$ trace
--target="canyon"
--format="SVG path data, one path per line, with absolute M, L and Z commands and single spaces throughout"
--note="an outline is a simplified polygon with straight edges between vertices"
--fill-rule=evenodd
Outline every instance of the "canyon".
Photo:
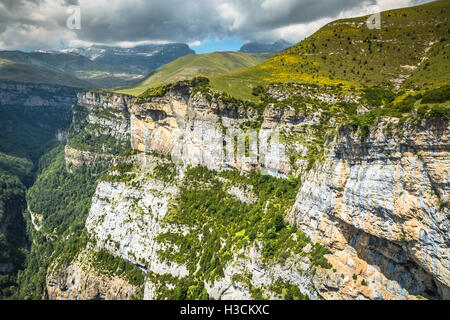
M 300 112 L 291 107 L 279 107 L 274 103 L 265 108 L 263 112 L 234 103 L 227 103 L 218 92 L 202 92 L 187 82 L 180 82 L 169 89 L 163 96 L 138 99 L 126 95 L 79 92 L 77 106 L 87 109 L 86 126 L 96 130 L 93 135 L 107 130 L 120 143 L 129 143 L 134 155 L 123 155 L 93 152 L 88 161 L 82 150 L 76 152 L 66 146 L 66 164 L 93 166 L 97 163 L 128 163 L 133 165 L 123 173 L 110 168 L 109 177 L 98 184 L 86 224 L 91 241 L 72 263 L 50 272 L 47 278 L 47 288 L 50 298 L 66 297 L 68 291 L 76 293 L 78 298 L 126 298 L 141 287 L 130 289 L 127 295 L 115 294 L 117 278 L 99 280 L 97 272 L 84 256 L 103 249 L 140 267 L 146 274 L 143 297 L 147 299 L 157 298 L 162 285 L 173 290 L 173 281 L 193 276 L 193 271 L 178 261 L 169 261 L 160 254 L 169 246 L 158 239 L 169 232 L 187 235 L 189 227 L 167 223 L 167 217 L 186 183 L 186 172 L 199 165 L 217 173 L 231 170 L 243 173 L 257 170 L 282 179 L 294 175 L 300 177 L 301 183 L 292 206 L 286 212 L 286 221 L 309 237 L 311 243 L 282 262 L 262 259 L 262 241 L 257 239 L 238 249 L 224 266 L 223 275 L 213 280 L 200 278 L 208 295 L 216 299 L 251 299 L 254 288 L 260 289 L 267 298 L 281 298 L 273 289 L 279 280 L 296 286 L 311 299 L 384 299 L 449 298 L 449 248 L 448 178 L 449 158 L 448 152 L 449 124 L 446 120 L 415 120 L 401 124 L 396 118 L 382 117 L 363 140 L 353 128 L 344 126 L 332 118 L 327 121 L 326 130 L 331 133 L 323 144 L 323 154 L 312 163 L 306 156 L 312 147 L 323 110 L 309 106 Z M 313 266 L 307 254 L 317 242 L 330 250 L 325 256 L 332 268 Z M 248 141 L 247 152 L 226 152 L 238 149 L 239 142 L 246 138 L 233 139 L 229 132 L 238 131 L 249 123 L 259 123 L 257 130 L 240 130 L 242 136 L 257 135 Z M 248 201 L 250 185 L 236 185 L 226 191 L 239 201 Z M 175 167 L 171 181 L 153 174 L 157 167 L 170 165 Z M 322 100 L 332 102 L 348 100 L 348 96 L 332 91 L 321 95 Z M 269 92 L 280 100 L 287 98 L 280 88 L 273 87 Z M 306 86 L 300 88 L 300 94 L 314 96 L 313 89 Z M 169 249 L 174 255 L 182 249 L 174 246 Z M 275 132 L 279 132 L 279 140 L 270 141 Z M 113 115 L 100 118 L 99 113 Z

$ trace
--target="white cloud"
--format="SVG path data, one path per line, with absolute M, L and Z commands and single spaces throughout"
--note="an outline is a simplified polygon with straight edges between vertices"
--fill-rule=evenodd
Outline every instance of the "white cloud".
M 194 47 L 199 46 L 203 43 L 202 42 L 198 40 L 196 41 L 190 42 L 187 44 L 191 47 Z
M 349 17 L 367 14 L 370 6 L 377 5 L 383 10 L 401 7 L 424 1 L 421 0 L 299 0 L 123 0 L 0 0 L 0 49 L 58 49 L 62 43 L 66 46 L 88 45 L 93 43 L 131 46 L 135 44 L 176 42 L 197 43 L 208 38 L 224 39 L 238 36 L 245 41 L 272 41 L 284 38 L 291 42 L 298 42 L 325 24 L 337 18 Z M 66 27 L 67 7 L 77 3 L 81 8 L 81 30 L 71 30 Z

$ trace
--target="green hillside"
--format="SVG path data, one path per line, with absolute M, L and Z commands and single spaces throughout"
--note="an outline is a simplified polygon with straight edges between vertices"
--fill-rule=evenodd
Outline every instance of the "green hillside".
M 387 87 L 413 89 L 413 88 L 428 89 L 437 87 L 449 82 L 449 52 L 450 24 L 449 19 L 450 1 L 437 1 L 418 6 L 381 12 L 381 29 L 369 29 L 366 24 L 368 16 L 334 21 L 323 27 L 311 36 L 279 55 L 256 66 L 211 78 L 211 83 L 213 87 L 239 98 L 252 99 L 251 91 L 256 85 L 277 82 L 304 82 L 322 85 L 336 85 L 340 83 L 347 87 L 356 87 L 382 85 Z
M 274 53 L 254 53 L 232 52 L 213 52 L 213 53 L 183 56 L 172 62 L 159 68 L 151 73 L 147 78 L 140 82 L 135 86 L 117 88 L 117 92 L 135 95 L 139 95 L 149 88 L 164 85 L 169 83 L 192 78 L 198 75 L 212 76 L 226 73 L 228 72 L 253 66 L 266 60 L 274 56 Z
M 45 69 L 43 69 L 27 65 L 4 59 L 0 59 L 0 81 L 7 81 L 24 82 L 46 84 L 63 85 L 73 87 L 88 87 L 92 85 L 86 81 L 81 80 L 73 76 Z

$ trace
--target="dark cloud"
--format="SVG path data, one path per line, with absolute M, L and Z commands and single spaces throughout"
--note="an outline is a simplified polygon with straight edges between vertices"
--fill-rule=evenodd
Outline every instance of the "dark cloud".
M 107 43 L 148 41 L 189 42 L 203 40 L 209 37 L 222 38 L 237 36 L 244 40 L 261 40 L 272 41 L 281 36 L 288 37 L 290 41 L 299 41 L 313 29 L 330 20 L 350 14 L 356 15 L 367 6 L 378 4 L 384 9 L 395 6 L 399 7 L 411 4 L 422 0 L 343 0 L 339 1 L 333 0 L 96 0 L 0 0 L 0 49 L 9 48 L 49 49 L 59 47 L 61 42 L 72 45 L 87 43 Z M 81 30 L 71 30 L 66 27 L 67 7 L 75 4 L 81 7 Z
M 323 17 L 332 17 L 338 15 L 341 11 L 356 7 L 361 4 L 361 0 L 345 0 L 341 1 L 319 0 L 227 0 L 199 0 L 193 1 L 165 0 L 163 1 L 124 1 L 119 3 L 115 1 L 111 9 L 101 10 L 102 4 L 107 5 L 108 1 L 95 2 L 98 10 L 92 5 L 87 5 L 84 1 L 80 1 L 81 8 L 83 13 L 83 28 L 79 33 L 79 37 L 85 40 L 96 41 L 138 41 L 146 39 L 180 41 L 193 41 L 212 36 L 221 37 L 238 36 L 252 41 L 258 33 L 278 28 L 292 24 L 307 23 Z

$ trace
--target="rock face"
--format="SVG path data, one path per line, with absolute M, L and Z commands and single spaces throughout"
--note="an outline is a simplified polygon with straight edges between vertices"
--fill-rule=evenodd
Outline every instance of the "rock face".
M 171 156 L 175 160 L 187 165 L 195 166 L 200 165 L 213 170 L 221 170 L 227 168 L 234 168 L 240 170 L 264 169 L 275 175 L 290 174 L 293 170 L 283 144 L 280 143 L 280 129 L 290 130 L 294 127 L 299 128 L 310 124 L 307 118 L 298 119 L 293 109 L 278 110 L 268 107 L 261 116 L 256 110 L 246 108 L 243 104 L 231 105 L 218 98 L 210 100 L 199 92 L 192 91 L 190 87 L 179 87 L 169 92 L 166 96 L 159 98 L 154 98 L 142 104 L 133 103 L 131 109 L 131 145 L 133 149 L 147 152 L 151 151 Z M 255 124 L 256 130 L 245 126 Z M 246 138 L 248 146 L 245 152 Z
M 325 255 L 332 266 L 332 270 L 320 268 L 311 273 L 310 261 L 304 256 L 312 251 L 311 246 L 303 248 L 304 255 L 292 256 L 283 264 L 266 264 L 261 262 L 261 251 L 257 242 L 236 253 L 225 267 L 223 278 L 203 281 L 208 296 L 218 299 L 247 299 L 252 297 L 249 282 L 253 288 L 269 288 L 279 279 L 295 285 L 312 299 L 413 299 L 419 296 L 435 299 L 450 297 L 449 259 L 450 229 L 448 206 L 449 122 L 441 120 L 412 122 L 400 124 L 393 118 L 385 118 L 364 138 L 352 129 L 338 126 L 336 118 L 327 119 L 337 133 L 324 141 L 322 150 L 317 142 L 323 120 L 320 112 L 308 107 L 300 112 L 289 105 L 281 107 L 269 104 L 262 113 L 239 102 L 230 102 L 216 94 L 206 94 L 188 84 L 174 85 L 164 96 L 142 100 L 114 94 L 84 93 L 78 95 L 78 105 L 88 108 L 87 122 L 109 130 L 109 135 L 121 139 L 128 136 L 132 148 L 142 153 L 128 158 L 137 169 L 130 173 L 110 172 L 112 177 L 100 183 L 95 194 L 86 226 L 95 244 L 94 250 L 106 249 L 114 255 L 132 262 L 147 273 L 144 298 L 158 298 L 158 276 L 167 275 L 179 280 L 190 274 L 182 263 L 167 262 L 157 254 L 165 246 L 156 240 L 161 233 L 168 232 L 176 226 L 161 222 L 167 214 L 169 204 L 176 199 L 183 184 L 184 172 L 188 166 L 203 166 L 217 171 L 235 169 L 244 171 L 260 170 L 278 177 L 300 176 L 302 181 L 295 203 L 286 219 L 297 226 L 315 242 L 325 245 L 332 253 Z M 240 202 L 252 205 L 259 197 L 244 186 L 236 185 L 226 191 Z M 81 153 L 75 154 L 73 149 L 66 147 L 66 160 L 73 163 L 93 165 L 96 155 Z M 174 180 L 166 181 L 151 174 L 158 165 L 166 166 L 172 161 L 177 165 Z M 317 104 L 356 101 L 358 97 L 334 96 L 323 92 L 317 99 Z M 101 119 L 98 110 L 120 110 L 122 117 Z M 62 279 L 65 284 L 77 270 L 73 266 Z M 311 162 L 311 151 L 324 154 L 318 161 Z M 149 152 L 171 157 L 171 161 L 153 157 Z M 272 95 L 287 99 L 283 93 L 273 89 Z M 266 298 L 281 297 L 268 289 Z M 400 130 L 394 134 L 389 129 L 393 124 Z M 48 278 L 48 287 L 57 281 Z M 245 274 L 247 281 L 235 276 Z M 80 297 L 92 297 L 92 293 Z
M 99 109 L 111 108 L 115 109 L 119 111 L 127 111 L 131 101 L 131 96 L 124 95 L 120 94 L 104 93 L 85 91 L 78 93 L 77 98 L 77 104 L 89 108 L 101 108 Z
M 133 158 L 135 169 L 131 174 L 135 176 L 131 183 L 125 178 L 121 181 L 100 181 L 92 201 L 92 206 L 86 224 L 93 246 L 79 256 L 85 255 L 87 251 L 106 249 L 114 255 L 129 261 L 138 266 L 147 273 L 144 295 L 144 299 L 158 299 L 158 277 L 170 276 L 176 279 L 181 279 L 192 276 L 184 264 L 163 260 L 158 251 L 167 249 L 166 245 L 157 240 L 158 236 L 179 228 L 163 222 L 170 204 L 176 199 L 179 192 L 178 187 L 183 184 L 182 171 L 173 181 L 165 182 L 148 174 L 154 170 L 156 166 L 167 164 L 169 161 L 148 155 L 140 155 Z M 261 253 L 262 244 L 257 244 L 235 253 L 232 260 L 224 271 L 224 277 L 214 281 L 204 281 L 204 285 L 209 296 L 215 299 L 251 299 L 250 286 L 258 288 L 270 288 L 277 280 L 291 282 L 298 286 L 301 292 L 308 295 L 310 299 L 320 299 L 320 295 L 315 291 L 310 272 L 310 259 L 299 255 L 290 258 L 283 264 L 278 263 L 270 264 L 264 263 Z M 65 299 L 92 299 L 97 297 L 108 298 L 118 290 L 117 278 L 99 277 L 95 271 L 83 262 L 87 258 L 78 258 L 74 263 L 62 269 L 56 268 L 46 280 L 50 298 Z M 278 295 L 268 290 L 266 298 L 279 299 Z M 134 292 L 130 289 L 122 292 L 114 298 L 126 298 L 125 292 Z M 113 177 L 118 175 L 114 171 L 109 174 Z M 247 278 L 240 278 L 235 275 L 246 275 Z M 174 252 L 181 250 L 175 247 Z
M 70 170 L 74 170 L 84 165 L 92 167 L 99 166 L 107 166 L 112 163 L 115 155 L 129 148 L 130 132 L 130 118 L 129 109 L 131 100 L 131 96 L 91 92 L 79 92 L 76 104 L 73 111 L 73 123 L 74 131 L 71 138 L 66 148 L 65 156 L 66 164 Z
M 52 300 L 126 300 L 132 298 L 136 292 L 136 288 L 123 279 L 116 276 L 111 277 L 100 273 L 86 263 L 87 254 L 82 252 L 76 261 L 69 265 L 55 270 L 50 270 L 47 279 L 46 285 L 48 298 Z
M 107 182 L 101 182 L 97 189 L 86 225 L 87 229 L 94 238 L 98 248 L 107 248 L 121 257 L 143 267 L 148 265 L 151 271 L 157 273 L 169 273 L 180 278 L 186 275 L 186 270 L 181 266 L 170 266 L 158 261 L 157 254 L 160 246 L 154 239 L 161 233 L 168 230 L 158 223 L 166 214 L 169 201 L 174 198 L 178 187 L 169 185 L 157 180 L 149 179 L 142 175 L 135 184 L 141 186 L 133 188 L 122 182 L 113 183 Z M 148 158 L 146 163 L 150 164 L 154 159 Z
M 321 296 L 314 286 L 313 282 L 315 278 L 311 273 L 307 272 L 310 268 L 310 262 L 308 258 L 297 256 L 290 258 L 283 264 L 278 263 L 270 265 L 264 265 L 261 253 L 262 244 L 256 242 L 256 246 L 252 246 L 238 253 L 235 257 L 232 263 L 228 264 L 224 272 L 224 277 L 213 283 L 206 283 L 205 286 L 209 295 L 213 298 L 219 300 L 249 300 L 253 298 L 249 289 L 250 285 L 257 288 L 269 288 L 280 280 L 292 283 L 298 287 L 302 293 L 308 295 L 309 299 L 316 300 L 320 300 Z M 270 290 L 264 290 L 265 298 L 270 299 L 279 299 L 280 296 Z M 248 283 L 235 275 L 246 275 L 251 279 Z
M 0 105 L 19 105 L 27 107 L 57 107 L 63 109 L 69 109 L 76 101 L 76 93 L 77 89 L 67 87 L 51 85 L 24 83 L 1 82 L 0 85 Z
M 114 157 L 113 155 L 105 154 L 82 150 L 78 150 L 67 145 L 65 148 L 65 160 L 68 170 L 72 172 L 83 166 L 91 167 L 95 167 L 97 165 L 102 165 L 107 166 L 113 163 Z
M 339 266 L 344 274 L 356 274 L 359 280 L 364 279 L 370 286 L 363 295 L 367 298 L 380 297 L 387 299 L 396 298 L 405 298 L 409 295 L 426 295 L 431 298 L 449 298 L 450 274 L 450 224 L 448 208 L 448 170 L 450 166 L 448 122 L 436 121 L 431 123 L 405 126 L 402 136 L 390 135 L 383 132 L 383 126 L 372 132 L 369 138 L 363 142 L 351 131 L 345 130 L 341 131 L 324 163 L 308 174 L 297 196 L 296 202 L 289 215 L 289 220 L 297 225 L 314 240 L 329 246 L 334 252 L 332 259 L 334 265 Z

